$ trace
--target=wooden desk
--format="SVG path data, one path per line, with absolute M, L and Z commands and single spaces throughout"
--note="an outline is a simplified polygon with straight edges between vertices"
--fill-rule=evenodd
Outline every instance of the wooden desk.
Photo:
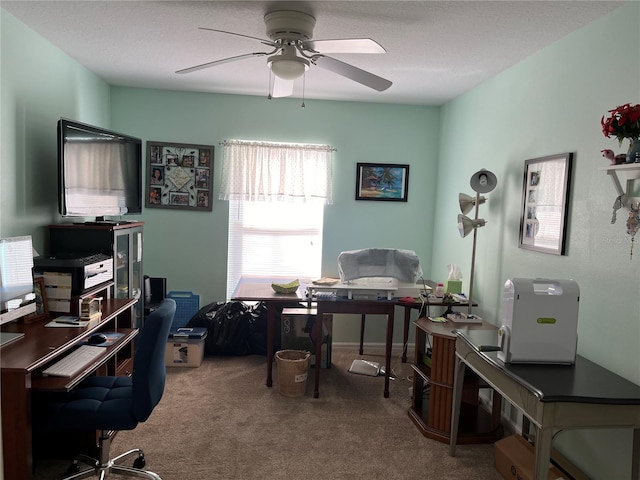
M 276 317 L 278 311 L 288 307 L 296 307 L 302 302 L 306 302 L 306 282 L 301 280 L 301 285 L 295 293 L 289 294 L 279 294 L 274 291 L 271 286 L 271 282 L 280 283 L 287 283 L 291 281 L 291 277 L 286 278 L 282 277 L 242 276 L 232 295 L 231 300 L 238 301 L 264 302 L 267 308 L 267 376 L 266 385 L 271 388 L 273 383 L 272 376 L 272 370 L 274 354 L 274 345 Z
M 232 300 L 241 301 L 258 301 L 265 302 L 267 309 L 267 386 L 272 387 L 272 368 L 273 364 L 276 315 L 278 310 L 287 307 L 295 307 L 302 303 L 310 304 L 310 300 L 306 294 L 306 287 L 308 280 L 300 279 L 300 286 L 296 292 L 291 294 L 276 294 L 271 287 L 271 282 L 291 282 L 291 277 L 286 278 L 253 276 L 242 276 L 232 296 Z M 386 362 L 384 396 L 389 397 L 389 382 L 393 328 L 395 301 L 375 300 L 339 300 L 316 301 L 317 318 L 323 318 L 324 314 L 342 313 L 349 314 L 380 314 L 387 315 L 386 355 Z M 314 397 L 319 398 L 319 390 L 320 368 L 315 368 L 315 380 Z M 322 322 L 315 321 L 313 334 L 314 338 L 322 338 Z M 316 346 L 316 366 L 321 365 L 322 349 L 321 344 Z
M 51 319 L 40 320 L 31 324 L 11 323 L 2 326 L 2 331 L 24 333 L 24 337 L 3 347 L 0 351 L 1 379 L 2 436 L 3 444 L 4 478 L 14 480 L 28 480 L 32 478 L 33 461 L 32 454 L 32 390 L 53 391 L 67 391 L 73 388 L 82 380 L 98 369 L 105 374 L 116 374 L 116 370 L 121 371 L 130 370 L 132 365 L 132 349 L 129 344 L 138 331 L 130 328 L 135 317 L 134 309 L 137 299 L 108 299 L 102 303 L 103 316 L 101 320 L 86 327 L 44 327 Z M 79 374 L 71 378 L 43 377 L 42 372 L 45 368 L 56 361 L 87 335 L 97 330 L 117 330 L 125 335 L 108 348 L 107 352 Z M 125 360 L 118 363 L 118 354 L 122 351 L 126 351 Z
M 387 316 L 387 324 L 385 346 L 385 370 L 384 395 L 385 399 L 389 397 L 389 383 L 391 368 L 391 356 L 393 336 L 393 332 L 394 312 L 397 302 L 393 300 L 350 300 L 339 298 L 328 300 L 316 300 L 317 318 L 322 318 L 326 314 L 381 314 Z M 315 367 L 315 380 L 314 397 L 319 398 L 319 388 L 320 372 L 321 368 Z M 314 326 L 313 338 L 322 338 L 322 322 L 315 321 Z M 322 345 L 316 344 L 316 366 L 321 365 L 322 353 Z
M 523 413 L 536 427 L 534 480 L 546 480 L 549 467 L 552 438 L 555 429 L 588 428 L 633 428 L 633 438 L 631 447 L 632 479 L 640 480 L 640 387 L 581 356 L 577 355 L 575 365 L 505 364 L 497 359 L 497 352 L 478 351 L 480 346 L 498 346 L 497 331 L 461 329 L 456 330 L 456 360 L 450 446 L 450 455 L 455 456 L 462 389 L 465 366 L 469 367 Z
M 418 309 L 418 318 L 426 317 L 432 315 L 429 311 L 430 307 L 445 307 L 447 312 L 453 308 L 467 307 L 468 304 L 456 303 L 444 303 L 440 300 L 434 301 L 433 299 L 428 302 L 396 300 L 397 305 L 404 308 L 403 344 L 402 355 L 402 362 L 407 363 L 407 351 L 409 334 L 411 310 Z M 361 315 L 361 323 L 360 342 L 359 353 L 363 355 L 364 331 L 366 314 Z M 429 284 L 434 282 L 426 281 Z M 477 306 L 475 302 L 472 305 Z

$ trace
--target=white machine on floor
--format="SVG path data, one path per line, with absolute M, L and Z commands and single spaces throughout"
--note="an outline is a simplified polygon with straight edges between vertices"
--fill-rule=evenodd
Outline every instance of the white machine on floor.
M 577 346 L 577 330 L 579 299 L 579 287 L 574 280 L 530 279 L 514 278 L 506 281 L 504 288 L 502 325 L 499 330 L 500 344 L 499 359 L 506 363 L 567 364 L 574 364 Z

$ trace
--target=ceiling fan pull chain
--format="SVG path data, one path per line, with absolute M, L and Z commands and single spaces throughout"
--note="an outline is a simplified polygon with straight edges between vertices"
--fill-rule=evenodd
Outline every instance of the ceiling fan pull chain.
M 268 70 L 268 94 L 267 99 L 270 100 L 272 99 L 272 72 L 270 68 Z
M 306 77 L 306 73 L 304 73 L 303 76 L 303 80 L 302 99 L 302 103 L 301 108 L 306 108 L 305 103 L 305 91 Z

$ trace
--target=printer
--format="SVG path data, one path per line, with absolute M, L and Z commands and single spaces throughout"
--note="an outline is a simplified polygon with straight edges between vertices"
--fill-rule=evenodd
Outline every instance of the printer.
M 506 363 L 565 364 L 574 364 L 577 346 L 577 332 L 579 297 L 579 285 L 573 280 L 568 280 L 512 278 L 507 280 L 504 286 L 502 320 L 502 324 L 499 329 L 500 347 L 497 358 Z
M 113 265 L 113 258 L 105 254 L 99 253 L 95 254 L 79 253 L 81 254 L 65 253 L 48 256 L 45 255 L 34 258 L 34 272 L 44 274 L 47 272 L 52 272 L 63 274 L 70 278 L 71 293 L 75 295 L 79 294 L 95 286 L 105 282 L 113 280 L 114 276 Z

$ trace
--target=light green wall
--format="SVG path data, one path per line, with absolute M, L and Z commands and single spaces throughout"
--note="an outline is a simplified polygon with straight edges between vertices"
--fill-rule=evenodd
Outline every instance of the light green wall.
M 113 87 L 112 92 L 112 120 L 116 130 L 130 133 L 146 140 L 214 145 L 214 197 L 219 191 L 222 150 L 218 143 L 226 139 L 239 139 L 330 144 L 336 148 L 333 165 L 333 187 L 334 203 L 325 207 L 322 275 L 337 276 L 337 258 L 340 251 L 370 247 L 390 247 L 416 250 L 425 268 L 429 267 L 435 188 L 439 108 L 306 100 L 306 108 L 301 108 L 299 99 L 268 100 L 261 97 L 206 94 Z M 226 281 L 228 202 L 215 200 L 212 213 L 151 209 L 146 209 L 140 218 L 145 221 L 144 270 L 147 275 L 167 277 L 168 290 L 193 291 L 201 296 L 201 305 L 225 299 Z M 408 203 L 355 201 L 356 162 L 379 162 L 406 163 L 410 165 Z M 353 316 L 349 321 L 334 322 L 335 341 L 357 342 L 359 334 L 359 324 Z M 384 338 L 384 322 L 370 321 L 366 339 L 379 342 Z M 401 329 L 397 327 L 395 337 L 398 342 L 402 340 Z
M 43 251 L 46 234 L 44 226 L 56 220 L 57 205 L 56 200 L 57 182 L 56 120 L 62 116 L 108 127 L 110 119 L 110 86 L 0 8 L 0 39 L 1 51 L 0 111 L 1 117 L 0 140 L 0 237 L 33 234 L 35 249 Z
M 215 145 L 217 159 L 214 163 L 214 194 L 218 193 L 221 149 L 218 144 L 221 140 L 235 138 L 299 142 L 328 143 L 337 148 L 334 158 L 334 203 L 325 208 L 325 235 L 323 247 L 323 275 L 337 275 L 337 255 L 344 250 L 377 246 L 412 249 L 420 256 L 426 272 L 430 263 L 438 140 L 439 108 L 306 100 L 306 109 L 300 108 L 300 100 L 282 99 L 269 101 L 261 97 L 218 95 L 110 87 L 2 9 L 2 214 L 0 234 L 4 235 L 33 234 L 36 250 L 47 251 L 46 225 L 62 221 L 57 212 L 56 187 L 57 163 L 55 123 L 61 116 L 135 135 L 146 141 L 188 142 Z M 145 221 L 144 268 L 146 275 L 167 277 L 169 290 L 192 291 L 200 295 L 200 305 L 225 300 L 228 203 L 215 200 L 212 213 L 152 209 L 135 218 Z M 410 163 L 409 198 L 408 203 L 354 201 L 356 162 Z M 334 339 L 344 342 L 357 342 L 360 323 L 352 317 L 334 326 Z M 380 343 L 384 337 L 384 323 L 372 319 L 368 324 L 366 340 Z M 396 327 L 395 342 L 401 342 L 401 330 Z
M 626 213 L 620 210 L 616 224 L 611 225 L 612 206 L 617 195 L 612 182 L 599 168 L 608 165 L 599 152 L 606 147 L 625 152 L 628 144 L 619 147 L 616 140 L 604 138 L 600 128 L 600 118 L 616 105 L 640 102 L 640 3 L 634 2 L 572 34 L 446 105 L 442 112 L 437 201 L 433 258 L 459 263 L 468 275 L 471 258 L 471 237 L 461 239 L 456 230 L 457 192 L 473 193 L 468 184 L 471 175 L 480 168 L 487 168 L 497 175 L 499 183 L 479 212 L 489 223 L 478 232 L 475 297 L 480 302 L 480 315 L 500 322 L 503 283 L 510 277 L 574 278 L 581 289 L 578 334 L 578 353 L 640 384 L 640 251 L 637 240 L 633 260 L 629 258 L 631 239 L 625 232 Z M 563 152 L 574 152 L 574 168 L 568 227 L 567 255 L 562 257 L 518 249 L 518 234 L 525 160 Z M 626 432 L 573 432 L 561 433 L 553 444 L 560 446 L 595 479 L 630 478 L 630 434 Z
M 336 146 L 334 204 L 326 208 L 323 274 L 336 275 L 335 259 L 341 250 L 381 245 L 415 249 L 422 259 L 426 276 L 437 280 L 445 276 L 445 264 L 457 262 L 468 276 L 472 240 L 459 238 L 456 228 L 457 192 L 471 193 L 467 180 L 479 168 L 492 169 L 500 183 L 480 212 L 489 224 L 479 231 L 476 290 L 482 316 L 499 322 L 503 281 L 512 276 L 574 278 L 580 285 L 579 353 L 640 384 L 640 315 L 639 311 L 640 247 L 629 260 L 630 239 L 624 228 L 624 214 L 611 226 L 611 207 L 616 196 L 611 180 L 597 168 L 606 164 L 600 155 L 601 148 L 621 149 L 600 133 L 599 117 L 618 104 L 640 101 L 640 3 L 633 2 L 551 46 L 446 105 L 441 111 L 437 108 L 316 101 L 307 100 L 307 109 L 300 109 L 298 100 L 283 99 L 268 102 L 263 98 L 112 88 L 1 9 L 0 236 L 32 234 L 38 250 L 46 247 L 44 226 L 57 221 L 55 121 L 62 116 L 131 133 L 149 141 L 192 142 L 216 145 L 215 190 L 219 187 L 220 140 L 232 138 L 328 143 Z M 145 210 L 145 272 L 168 277 L 170 289 L 196 291 L 203 303 L 224 298 L 227 204 L 216 200 L 213 213 Z M 568 151 L 575 153 L 569 223 L 567 256 L 559 257 L 517 249 L 523 160 Z M 554 443 L 596 480 L 629 477 L 630 433 L 619 431 L 560 433 Z M 411 169 L 408 204 L 354 201 L 356 162 L 410 163 Z M 336 323 L 336 341 L 357 341 L 357 321 Z M 379 342 L 383 334 L 376 322 L 369 322 L 368 339 Z

